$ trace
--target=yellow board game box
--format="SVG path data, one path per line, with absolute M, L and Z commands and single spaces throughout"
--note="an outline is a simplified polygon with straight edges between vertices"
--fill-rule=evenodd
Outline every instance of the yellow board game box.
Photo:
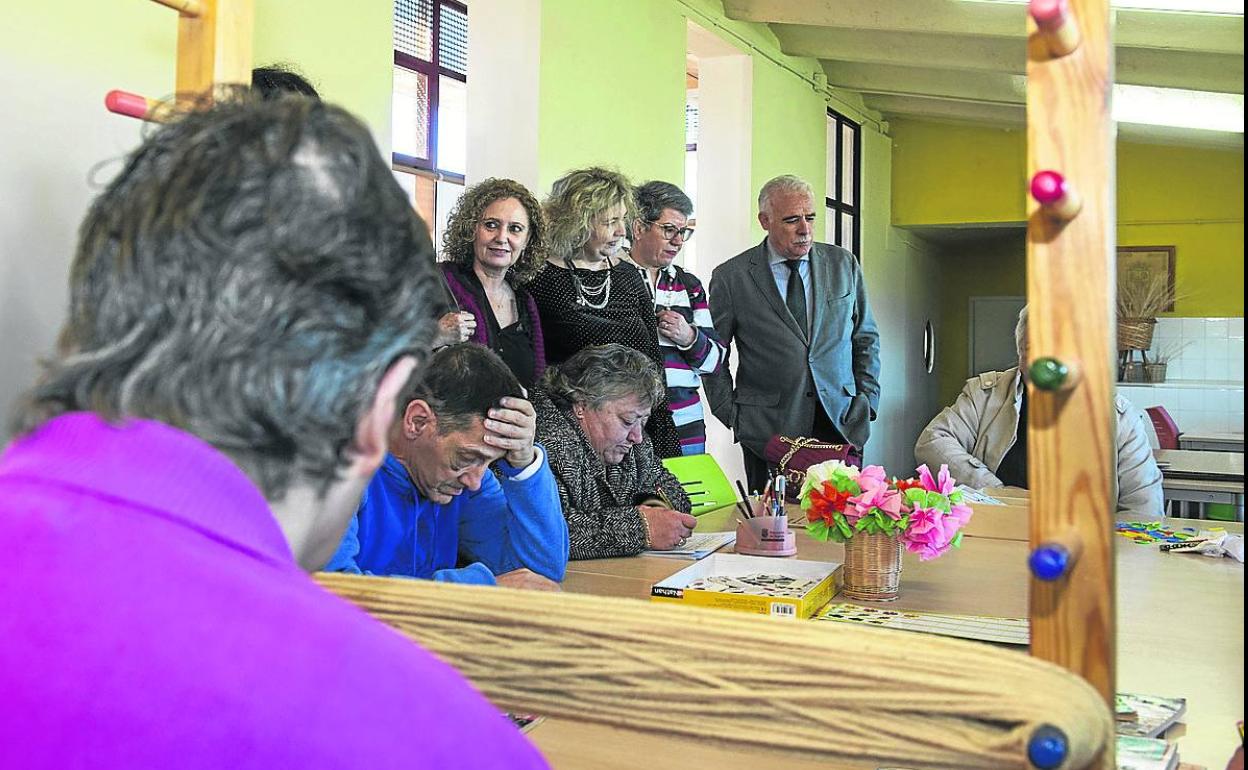
M 673 574 L 652 586 L 651 600 L 736 610 L 787 618 L 806 619 L 831 600 L 840 588 L 842 565 L 834 562 L 819 562 L 728 554 L 715 554 Z

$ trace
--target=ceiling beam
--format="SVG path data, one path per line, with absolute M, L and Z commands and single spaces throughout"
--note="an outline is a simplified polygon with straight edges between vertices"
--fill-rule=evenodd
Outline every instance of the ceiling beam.
M 1025 50 L 1016 41 L 1000 38 L 965 35 L 941 35 L 925 33 L 867 33 L 847 29 L 801 25 L 773 24 L 772 28 L 785 54 L 813 57 L 829 62 L 874 63 L 894 66 L 981 71 L 1022 75 L 1025 71 Z M 1115 83 L 1235 93 L 1244 93 L 1244 61 L 1242 56 L 1185 51 L 1118 47 L 1116 51 Z
M 939 68 L 1011 72 L 1021 74 L 1025 71 L 1025 47 L 1018 42 L 1007 38 L 969 35 L 950 35 L 904 32 L 867 32 L 840 27 L 826 27 L 777 23 L 771 26 L 785 54 L 851 62 L 873 62 L 906 66 L 929 66 Z
M 863 105 L 884 115 L 886 119 L 907 118 L 948 122 L 1022 128 L 1025 124 L 1025 106 L 992 104 L 924 97 L 881 95 L 865 95 Z M 1240 133 L 1186 129 L 1161 126 L 1130 124 L 1117 124 L 1117 139 L 1121 141 L 1242 150 L 1244 146 L 1244 135 Z
M 971 2 L 955 0 L 724 0 L 725 14 L 731 19 L 772 24 L 779 23 L 880 31 L 998 37 L 1021 39 L 1025 37 L 1025 5 L 1021 3 Z M 1244 55 L 1244 16 L 1196 14 L 1121 9 L 1116 11 L 1115 41 L 1118 46 L 1172 49 Z
M 1240 55 L 1186 51 L 1120 47 L 1116 49 L 1114 77 L 1115 83 L 1244 94 L 1244 56 Z
M 1000 104 L 1022 104 L 1025 100 L 1025 78 L 1021 75 L 1005 73 L 947 70 L 918 67 L 908 67 L 832 61 L 822 62 L 829 84 L 862 93 L 887 94 L 903 96 L 923 96 L 969 100 Z
M 1023 104 L 1013 105 L 989 104 L 976 102 L 922 97 L 883 95 L 866 95 L 863 104 L 889 117 L 907 117 L 953 121 L 984 125 L 1014 126 L 1021 127 L 1025 125 L 1025 108 Z

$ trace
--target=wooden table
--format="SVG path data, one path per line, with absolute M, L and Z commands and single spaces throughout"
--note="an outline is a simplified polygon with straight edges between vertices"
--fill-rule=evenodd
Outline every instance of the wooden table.
M 1181 450 L 1197 450 L 1223 452 L 1235 452 L 1244 453 L 1244 431 L 1231 432 L 1183 433 L 1179 434 L 1179 445 Z
M 1188 698 L 1186 726 L 1173 730 L 1183 761 L 1221 770 L 1238 743 L 1235 721 L 1243 716 L 1243 566 L 1233 560 L 1160 553 L 1158 549 L 1118 538 L 1118 690 Z M 905 555 L 900 598 L 889 607 L 941 612 L 1026 616 L 1028 598 L 1027 543 L 1012 526 L 1001 536 L 966 536 L 963 547 L 927 564 Z M 635 768 L 683 770 L 690 768 L 753 768 L 752 758 L 710 742 L 694 742 L 564 719 L 548 719 L 533 729 L 532 738 L 556 768 Z M 563 588 L 575 592 L 648 599 L 651 584 L 690 564 L 686 561 L 653 556 L 571 562 Z M 843 547 L 834 543 L 819 543 L 798 531 L 798 559 L 842 561 Z M 705 532 L 732 528 L 732 511 L 722 509 L 699 517 L 699 529 Z M 795 760 L 784 767 L 827 769 L 829 765 Z M 1226 528 L 1242 534 L 1242 525 L 1230 524 Z M 1191 525 L 1181 520 L 1167 520 L 1174 526 Z M 976 516 L 992 516 L 986 505 Z
M 1207 503 L 1234 504 L 1238 520 L 1244 521 L 1244 482 L 1243 452 L 1179 450 L 1157 450 L 1155 456 L 1163 473 L 1163 489 L 1166 500 L 1177 502 L 1180 515 L 1187 514 L 1188 503 L 1195 503 L 1195 518 L 1203 518 L 1203 506 Z

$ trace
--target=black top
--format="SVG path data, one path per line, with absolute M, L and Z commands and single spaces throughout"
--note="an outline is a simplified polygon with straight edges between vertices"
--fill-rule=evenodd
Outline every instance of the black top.
M 658 343 L 655 308 L 647 287 L 638 270 L 628 263 L 616 262 L 608 270 L 568 269 L 547 264 L 542 271 L 527 287 L 538 306 L 549 365 L 561 363 L 585 347 L 610 343 L 619 343 L 644 353 L 655 363 L 661 383 L 665 383 L 663 362 Z M 674 422 L 664 394 L 662 401 L 654 406 L 646 427 L 659 457 L 679 456 L 681 452 Z M 582 303 L 578 298 L 584 298 L 589 304 Z
M 996 474 L 1004 485 L 1022 488 L 1028 488 L 1027 428 L 1028 424 L 1026 387 L 1024 388 L 1019 410 L 1019 422 L 1014 443 L 1002 460 Z
M 488 297 L 475 271 L 467 270 L 472 291 L 479 294 L 481 305 L 489 331 L 489 337 L 494 343 L 492 348 L 504 361 L 526 389 L 532 388 L 535 383 L 535 360 L 534 343 L 526 322 L 526 314 L 523 307 L 524 296 L 520 290 L 513 288 L 514 302 L 517 320 L 512 324 L 504 328 L 500 327 Z
M 501 357 L 526 390 L 532 388 L 536 381 L 535 344 L 530 330 L 524 290 L 513 286 L 513 292 L 517 321 L 505 328 L 500 327 L 491 304 L 479 277 L 474 270 L 456 266 L 456 274 L 462 283 L 472 294 L 477 303 L 479 312 L 483 316 L 488 332 L 485 338 L 490 348 Z
M 533 343 L 522 317 L 510 326 L 503 328 L 499 328 L 491 308 L 487 313 L 493 339 L 496 341 L 495 350 L 526 389 L 532 388 L 535 383 L 535 364 Z

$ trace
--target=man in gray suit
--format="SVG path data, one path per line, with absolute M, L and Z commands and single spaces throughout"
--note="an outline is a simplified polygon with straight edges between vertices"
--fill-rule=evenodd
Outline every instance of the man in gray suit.
M 851 443 L 860 448 L 866 444 L 879 402 L 879 340 L 859 265 L 853 254 L 842 248 L 814 241 L 815 199 L 810 185 L 796 176 L 786 175 L 769 180 L 760 191 L 758 219 L 767 235 L 763 242 L 728 260 L 713 271 L 708 295 L 715 328 L 725 346 L 734 344 L 739 358 L 735 387 L 727 360 L 716 375 L 703 377 L 708 399 L 714 415 L 731 428 L 742 446 L 749 486 L 761 490 L 768 474 L 762 451 L 771 435 L 808 436 L 835 443 Z

